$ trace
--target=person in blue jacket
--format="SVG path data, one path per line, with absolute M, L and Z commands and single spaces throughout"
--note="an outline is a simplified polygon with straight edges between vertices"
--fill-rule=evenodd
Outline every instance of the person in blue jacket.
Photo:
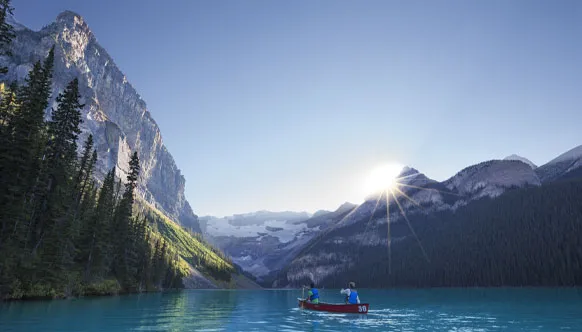
M 355 282 L 349 282 L 348 287 L 347 289 L 343 289 L 339 292 L 346 295 L 345 299 L 345 303 L 348 304 L 359 304 L 360 300 L 356 289 Z
M 304 300 L 306 300 L 314 304 L 318 304 L 319 302 L 319 295 L 317 287 L 316 289 L 313 282 L 310 283 L 310 288 L 308 292 L 308 297 Z

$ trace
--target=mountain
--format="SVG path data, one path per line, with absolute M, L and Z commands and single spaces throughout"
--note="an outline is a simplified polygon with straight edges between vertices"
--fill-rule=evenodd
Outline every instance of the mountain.
M 354 224 L 348 227 L 333 229 L 326 238 L 310 244 L 278 277 L 276 286 L 297 286 L 313 280 L 318 284 L 327 288 L 338 288 L 353 280 L 364 288 L 395 287 L 426 287 L 557 286 L 582 286 L 582 204 L 582 178 L 575 180 L 555 182 L 542 186 L 515 189 L 504 193 L 495 199 L 484 197 L 456 210 L 445 210 L 430 214 L 417 214 L 410 216 L 407 222 L 401 220 L 390 223 L 391 244 L 389 253 L 385 236 L 375 243 L 363 245 L 352 236 L 361 232 L 362 225 Z M 368 237 L 388 234 L 388 226 L 385 222 L 370 225 Z
M 51 47 L 55 45 L 55 64 L 52 91 L 59 92 L 75 77 L 79 79 L 79 89 L 85 105 L 82 111 L 83 120 L 80 141 L 84 141 L 89 134 L 93 134 L 97 151 L 99 156 L 96 175 L 101 181 L 110 169 L 116 167 L 117 177 L 125 178 L 130 151 L 137 151 L 141 162 L 142 169 L 138 191 L 139 196 L 166 215 L 197 232 L 200 232 L 198 221 L 184 195 L 185 179 L 176 165 L 172 156 L 163 143 L 160 130 L 148 109 L 146 104 L 104 48 L 99 45 L 96 38 L 83 18 L 79 15 L 70 11 L 65 11 L 59 15 L 54 22 L 37 31 L 33 31 L 18 23 L 12 16 L 7 19 L 14 26 L 16 35 L 11 45 L 13 56 L 0 58 L 0 65 L 8 67 L 8 73 L 2 79 L 8 82 L 12 81 L 23 82 L 35 61 L 44 58 Z M 51 106 L 56 107 L 55 99 L 58 93 L 53 93 Z
M 363 203 L 355 208 L 347 215 L 330 222 L 333 226 L 320 234 L 303 248 L 279 274 L 274 280 L 272 286 L 277 287 L 288 285 L 297 285 L 312 279 L 318 283 L 329 281 L 361 267 L 363 274 L 372 266 L 362 267 L 358 262 L 363 259 L 362 253 L 373 255 L 372 248 L 385 254 L 388 231 L 387 222 L 387 212 L 393 231 L 390 240 L 395 245 L 403 241 L 413 241 L 414 237 L 409 228 L 409 222 L 435 215 L 463 210 L 484 199 L 488 200 L 497 198 L 509 191 L 540 187 L 541 183 L 535 171 L 527 164 L 521 161 L 509 160 L 491 160 L 467 167 L 445 181 L 441 182 L 430 179 L 414 168 L 405 168 L 399 178 L 399 186 L 390 197 L 388 208 L 385 195 L 372 195 Z
M 515 154 L 512 154 L 512 155 L 505 157 L 504 160 L 515 160 L 523 162 L 527 164 L 533 169 L 537 168 L 537 166 L 532 162 L 526 158 L 519 156 Z
M 448 189 L 457 193 L 466 200 L 477 199 L 485 196 L 494 197 L 498 196 L 512 187 L 537 186 L 541 185 L 539 178 L 530 166 L 520 161 L 508 160 L 491 160 L 467 167 L 448 180 L 443 183 Z
M 560 155 L 554 159 L 536 169 L 536 173 L 542 182 L 548 182 L 560 179 L 561 178 L 576 177 L 582 170 L 581 168 L 582 164 L 582 145 L 570 150 Z
M 320 210 L 316 211 L 313 215 L 313 217 L 315 217 L 319 216 L 324 215 L 331 212 L 332 211 L 323 210 Z
M 241 214 L 220 218 L 208 216 L 200 217 L 200 225 L 205 239 L 218 247 L 231 257 L 234 262 L 255 276 L 260 277 L 270 272 L 269 264 L 265 261 L 278 247 L 288 245 L 297 241 L 305 231 L 307 226 L 301 222 L 310 218 L 310 214 L 303 212 L 281 212 L 259 211 L 254 213 Z
M 220 251 L 212 246 L 202 238 L 197 217 L 192 211 L 184 196 L 184 179 L 162 141 L 160 131 L 143 101 L 104 49 L 100 47 L 82 17 L 72 12 L 64 12 L 58 16 L 56 21 L 35 32 L 8 18 L 16 30 L 10 57 L 0 57 L 0 65 L 8 68 L 7 74 L 0 77 L 0 89 L 5 90 L 7 84 L 24 82 L 33 63 L 44 59 L 54 45 L 54 63 L 50 106 L 55 110 L 56 98 L 67 84 L 75 88 L 78 80 L 81 99 L 82 133 L 76 140 L 80 149 L 88 136 L 92 134 L 97 154 L 95 174 L 84 168 L 82 161 L 64 173 L 57 184 L 66 189 L 72 185 L 67 183 L 81 171 L 94 175 L 101 182 L 105 173 L 114 168 L 117 179 L 109 176 L 109 190 L 104 189 L 103 183 L 94 184 L 88 177 L 79 188 L 80 192 L 74 195 L 63 189 L 55 190 L 60 196 L 50 196 L 63 200 L 63 204 L 73 204 L 66 197 L 75 196 L 85 217 L 69 215 L 70 211 L 56 204 L 47 220 L 36 216 L 22 232 L 3 233 L 3 261 L 19 266 L 33 257 L 36 263 L 25 269 L 4 269 L 0 284 L 0 298 L 20 298 L 66 296 L 73 294 L 107 294 L 162 289 L 166 287 L 213 288 L 256 288 L 260 287 Z M 132 186 L 124 186 L 130 151 L 139 154 L 132 165 L 140 168 L 133 206 L 121 205 L 127 202 L 121 192 Z M 93 259 L 97 260 L 96 246 L 100 248 L 103 271 L 94 275 L 87 272 Z M 13 195 L 17 207 L 23 205 L 21 214 L 31 215 L 38 208 L 33 204 L 19 204 L 19 196 Z M 132 260 L 124 261 L 120 255 L 111 254 L 107 251 L 129 250 Z M 30 164 L 39 164 L 44 151 L 38 151 L 29 158 Z M 29 186 L 15 187 L 14 191 L 19 194 L 37 186 L 36 181 L 31 181 Z M 26 247 L 26 241 L 34 241 L 34 236 L 41 238 L 31 253 Z M 53 175 L 41 168 L 37 183 Z M 20 132 L 5 135 L 17 143 Z M 59 270 L 52 262 L 62 262 L 65 255 L 68 260 L 66 266 L 62 263 Z M 36 133 L 38 146 L 44 143 L 44 136 Z M 143 272 L 155 265 L 155 275 Z M 123 269 L 114 270 L 113 264 L 123 264 Z M 55 112 L 46 109 L 46 120 Z M 84 238 L 92 233 L 93 243 Z M 52 273 L 59 274 L 61 278 L 53 278 Z M 70 288 L 73 279 L 76 287 Z M 44 234 L 51 234 L 50 241 Z
M 253 288 L 261 288 L 253 280 L 246 277 L 240 267 L 233 263 L 221 252 L 213 247 L 202 238 L 201 234 L 189 232 L 175 223 L 158 210 L 141 201 L 137 205 L 137 209 L 141 215 L 146 215 L 153 221 L 154 227 L 159 233 L 169 244 L 179 256 L 180 263 L 187 270 L 186 277 L 183 278 L 183 283 L 186 288 Z
M 228 254 L 234 262 L 253 275 L 260 281 L 268 280 L 270 275 L 284 267 L 295 254 L 310 240 L 321 231 L 327 229 L 338 217 L 347 214 L 353 206 L 346 202 L 334 212 L 319 211 L 313 215 L 303 212 L 275 212 L 263 211 L 220 218 L 206 216 L 200 218 L 201 228 L 205 239 Z

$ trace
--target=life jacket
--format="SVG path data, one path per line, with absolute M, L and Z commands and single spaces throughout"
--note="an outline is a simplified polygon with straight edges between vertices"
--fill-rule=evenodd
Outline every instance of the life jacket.
M 316 288 L 312 288 L 311 290 L 312 294 L 313 295 L 311 295 L 309 300 L 312 301 L 319 298 L 318 290 Z
M 357 299 L 358 295 L 356 290 L 354 290 L 350 289 L 350 294 L 348 300 L 349 303 L 352 304 L 357 304 Z

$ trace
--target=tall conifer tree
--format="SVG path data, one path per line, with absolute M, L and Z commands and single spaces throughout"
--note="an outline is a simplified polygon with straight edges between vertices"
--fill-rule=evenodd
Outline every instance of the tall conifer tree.
M 62 276 L 64 270 L 68 270 L 73 264 L 77 249 L 75 243 L 79 233 L 80 227 L 74 215 L 74 192 L 75 186 L 71 177 L 75 172 L 77 164 L 77 139 L 80 132 L 81 114 L 80 110 L 83 106 L 79 100 L 78 80 L 75 78 L 57 98 L 58 106 L 53 112 L 51 120 L 48 125 L 49 140 L 45 155 L 45 164 L 43 178 L 46 182 L 44 201 L 40 205 L 41 211 L 37 225 L 38 242 L 47 237 L 46 254 L 43 258 L 43 264 L 48 265 L 45 275 Z
M 12 54 L 10 48 L 11 41 L 15 37 L 14 33 L 14 29 L 11 25 L 7 23 L 7 16 L 13 14 L 13 7 L 11 7 L 10 0 L 0 0 L 0 56 L 11 56 Z M 6 67 L 0 67 L 0 74 L 7 74 L 8 68 Z

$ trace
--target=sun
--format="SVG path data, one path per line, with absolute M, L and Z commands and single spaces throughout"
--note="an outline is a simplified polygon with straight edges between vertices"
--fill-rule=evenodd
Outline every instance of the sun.
M 365 182 L 365 191 L 368 195 L 373 194 L 379 193 L 391 189 L 395 189 L 397 185 L 397 181 L 398 177 L 403 170 L 403 166 L 399 164 L 395 163 L 388 163 L 377 167 L 370 172 Z

